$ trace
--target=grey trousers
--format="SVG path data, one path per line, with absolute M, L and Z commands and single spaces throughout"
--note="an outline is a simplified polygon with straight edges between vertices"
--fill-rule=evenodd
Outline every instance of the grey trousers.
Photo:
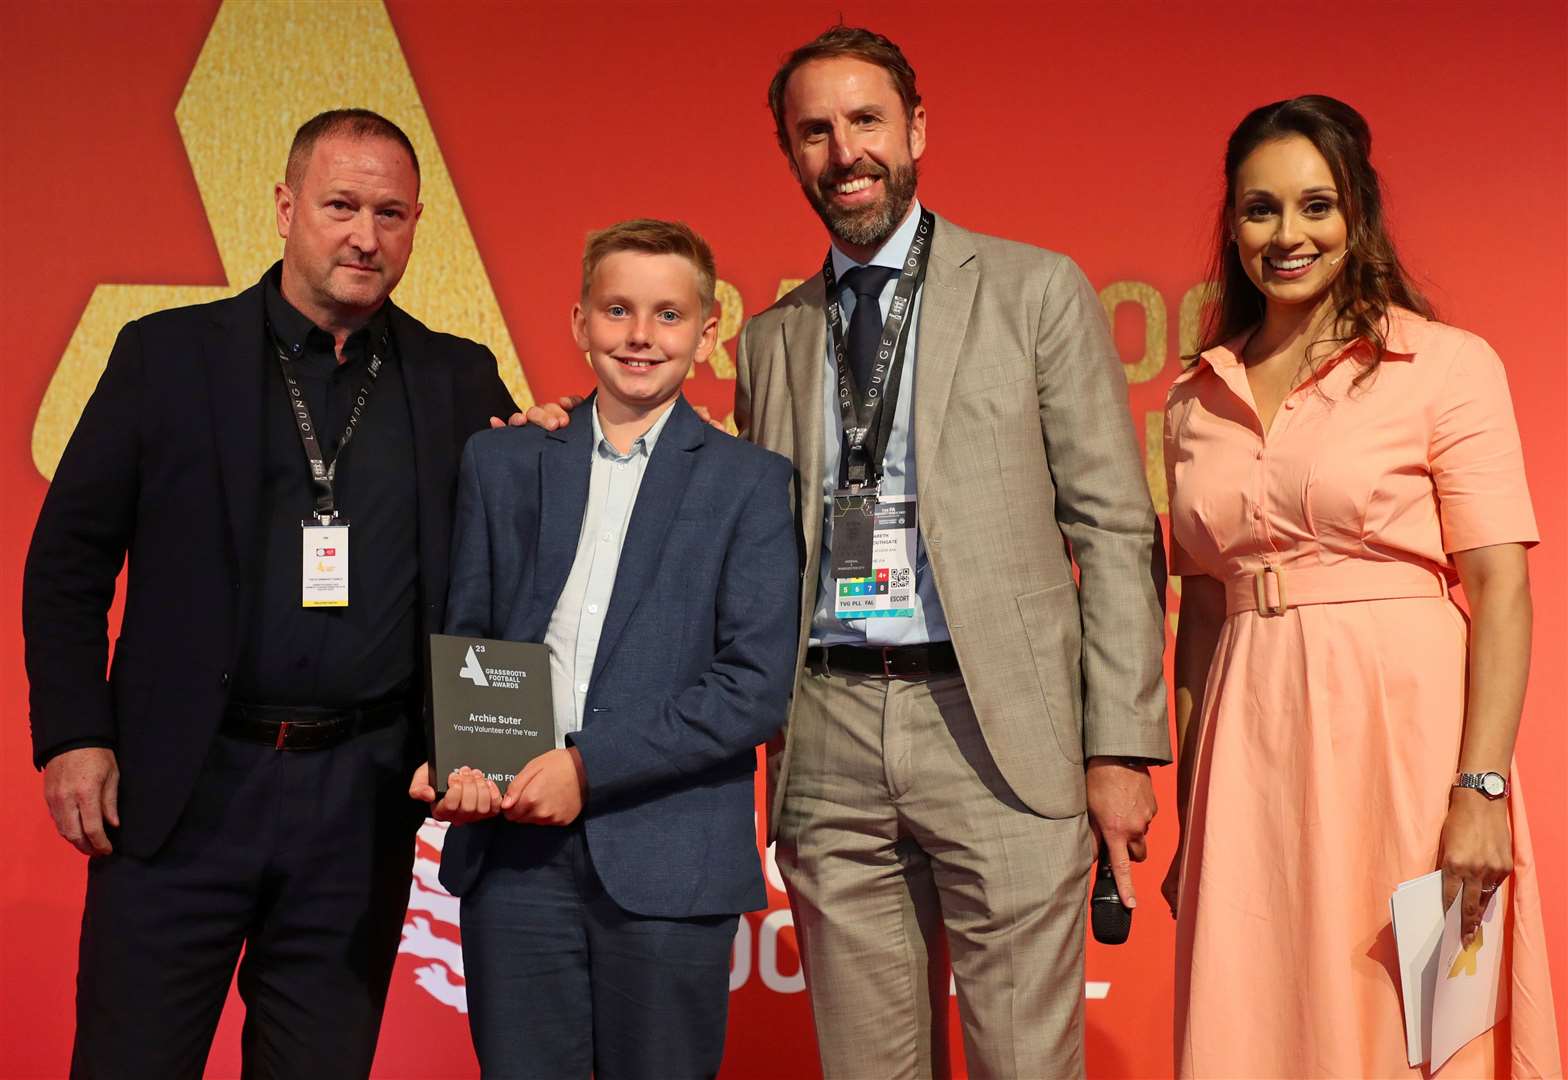
M 1038 1079 L 1082 1076 L 1085 912 L 1093 846 L 1086 815 L 1057 820 L 1041 817 L 1019 802 L 991 759 L 961 676 L 913 682 L 806 673 L 790 718 L 791 761 L 778 829 L 776 857 L 790 896 L 825 1077 L 829 1080 L 887 1080 L 948 1075 L 948 961 L 950 956 L 969 1076 Z

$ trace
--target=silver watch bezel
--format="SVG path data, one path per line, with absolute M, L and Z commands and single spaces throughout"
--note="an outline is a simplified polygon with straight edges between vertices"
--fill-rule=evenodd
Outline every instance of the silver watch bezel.
M 1510 792 L 1507 778 L 1495 770 L 1478 773 L 1460 773 L 1456 780 L 1455 786 L 1478 791 L 1489 800 L 1496 800 L 1504 797 Z

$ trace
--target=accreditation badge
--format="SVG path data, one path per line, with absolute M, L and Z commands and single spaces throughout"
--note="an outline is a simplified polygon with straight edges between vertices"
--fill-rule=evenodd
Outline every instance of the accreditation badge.
M 837 578 L 834 614 L 838 619 L 911 618 L 915 615 L 915 589 L 914 572 L 917 532 L 917 506 L 914 496 L 878 496 L 873 509 L 870 568 L 862 576 Z M 834 549 L 838 547 L 837 518 L 835 518 Z
M 844 488 L 835 492 L 832 505 L 832 528 L 830 548 L 831 574 L 834 579 L 863 577 L 871 572 L 873 561 L 875 510 L 878 501 L 875 488 L 850 489 Z
M 349 602 L 348 583 L 349 562 L 348 535 L 349 531 L 347 518 L 332 516 L 325 525 L 317 517 L 302 520 L 302 606 L 306 608 L 347 607 Z

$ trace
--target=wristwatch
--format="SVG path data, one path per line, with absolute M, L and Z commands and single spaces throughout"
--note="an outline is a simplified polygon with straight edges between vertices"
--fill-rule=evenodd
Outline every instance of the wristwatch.
M 1480 773 L 1458 773 L 1453 786 L 1463 788 L 1478 790 L 1490 801 L 1506 797 L 1510 791 L 1510 786 L 1506 777 L 1494 770 Z

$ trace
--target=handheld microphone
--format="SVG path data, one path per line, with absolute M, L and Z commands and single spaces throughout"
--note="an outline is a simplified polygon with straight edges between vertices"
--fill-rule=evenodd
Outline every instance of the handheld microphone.
M 1131 908 L 1124 906 L 1117 888 L 1107 848 L 1102 840 L 1097 860 L 1094 884 L 1090 902 L 1091 926 L 1094 939 L 1102 944 L 1115 945 L 1124 944 L 1129 936 L 1133 912 Z

